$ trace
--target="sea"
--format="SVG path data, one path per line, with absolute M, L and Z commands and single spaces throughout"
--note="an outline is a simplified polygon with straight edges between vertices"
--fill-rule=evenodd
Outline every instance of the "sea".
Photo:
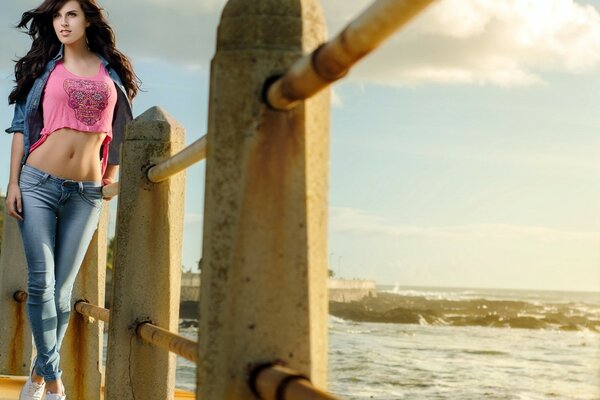
M 458 399 L 539 400 L 546 399 L 575 400 L 600 400 L 600 293 L 446 288 L 405 287 L 397 286 L 379 286 L 377 295 L 352 304 L 330 303 L 329 330 L 329 358 L 328 391 L 344 399 L 355 400 L 378 399 L 384 400 L 403 399 Z M 176 381 L 179 388 L 195 391 L 195 365 L 178 356 Z M 182 321 L 181 335 L 193 338 L 197 335 L 196 327 Z

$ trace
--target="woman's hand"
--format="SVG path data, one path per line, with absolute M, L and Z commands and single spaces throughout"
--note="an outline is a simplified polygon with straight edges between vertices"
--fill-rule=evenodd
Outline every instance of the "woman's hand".
M 18 220 L 19 221 L 23 221 L 22 212 L 22 202 L 20 186 L 16 183 L 9 183 L 8 190 L 6 197 L 6 207 L 8 215 Z
M 103 195 L 103 199 L 107 201 L 109 201 L 115 196 L 105 196 L 104 193 L 104 187 L 108 185 L 113 183 L 113 179 L 111 178 L 103 178 L 102 181 Z
M 119 170 L 119 166 L 117 165 L 108 164 L 102 180 L 102 186 L 104 190 L 105 186 L 113 183 L 118 175 Z M 108 201 L 112 199 L 113 196 L 106 196 L 103 190 L 103 199 Z

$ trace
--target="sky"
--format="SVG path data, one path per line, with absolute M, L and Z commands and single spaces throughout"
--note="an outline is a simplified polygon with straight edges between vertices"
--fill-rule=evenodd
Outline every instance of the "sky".
M 330 267 L 338 277 L 376 280 L 379 284 L 556 290 L 600 291 L 600 112 L 600 0 L 439 0 L 351 71 L 347 78 L 333 86 L 331 122 L 328 257 Z M 206 133 L 210 60 L 215 53 L 216 32 L 225 0 L 108 0 L 100 1 L 117 36 L 117 46 L 131 58 L 144 89 L 134 101 L 135 116 L 159 104 L 186 128 L 186 143 L 191 143 Z M 14 59 L 24 55 L 29 46 L 29 37 L 13 28 L 23 12 L 38 5 L 38 0 L 5 0 L 0 18 L 0 97 L 6 99 L 12 87 Z M 193 269 L 201 256 L 204 162 L 187 170 L 183 268 Z M 322 0 L 330 38 L 371 3 L 364 0 Z M 0 137 L 0 188 L 5 189 L 8 178 L 11 136 L 3 133 Z M 4 101 L 0 103 L 0 121 L 9 126 L 13 109 Z M 111 202 L 111 232 L 114 226 L 116 200 Z

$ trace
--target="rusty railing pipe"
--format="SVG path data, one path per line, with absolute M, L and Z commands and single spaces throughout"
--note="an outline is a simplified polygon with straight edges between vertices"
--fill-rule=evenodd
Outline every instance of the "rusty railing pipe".
M 158 183 L 163 181 L 198 162 L 204 160 L 206 157 L 207 137 L 203 136 L 175 155 L 151 167 L 147 172 L 148 180 L 154 183 Z M 113 197 L 118 195 L 119 187 L 119 181 L 103 187 L 103 197 Z
M 89 303 L 83 300 L 79 300 L 81 301 L 76 302 L 74 306 L 75 310 L 81 315 L 89 317 L 108 323 L 110 318 L 110 311 L 105 308 L 96 306 Z
M 156 183 L 163 181 L 198 162 L 206 158 L 206 154 L 207 140 L 205 135 L 188 146 L 178 153 L 167 159 L 155 165 L 149 169 L 147 174 L 150 181 Z
M 173 333 L 167 330 L 154 325 L 149 322 L 143 322 L 137 326 L 136 330 L 137 336 L 147 342 L 174 353 L 197 364 L 199 360 L 197 348 L 197 342 L 188 339 Z
M 272 108 L 280 110 L 289 110 L 293 108 L 301 101 L 309 98 L 332 83 L 346 75 L 352 66 L 375 49 L 386 39 L 416 16 L 435 0 L 378 0 L 346 27 L 332 40 L 319 47 L 311 54 L 304 56 L 288 69 L 286 73 L 267 88 L 266 101 Z
M 289 368 L 275 364 L 268 366 L 260 366 L 251 373 L 249 384 L 254 393 L 262 400 L 340 400 L 339 398 L 332 395 L 313 386 L 309 378 Z

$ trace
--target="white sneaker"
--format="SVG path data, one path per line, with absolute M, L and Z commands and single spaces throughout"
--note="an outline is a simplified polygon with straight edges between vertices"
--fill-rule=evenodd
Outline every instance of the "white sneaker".
M 66 400 L 66 395 L 62 395 L 62 396 L 58 394 L 47 392 L 46 395 L 45 400 Z
M 44 392 L 45 383 L 41 384 L 42 385 L 32 382 L 31 377 L 29 377 L 22 389 L 20 393 L 19 400 L 41 400 Z

